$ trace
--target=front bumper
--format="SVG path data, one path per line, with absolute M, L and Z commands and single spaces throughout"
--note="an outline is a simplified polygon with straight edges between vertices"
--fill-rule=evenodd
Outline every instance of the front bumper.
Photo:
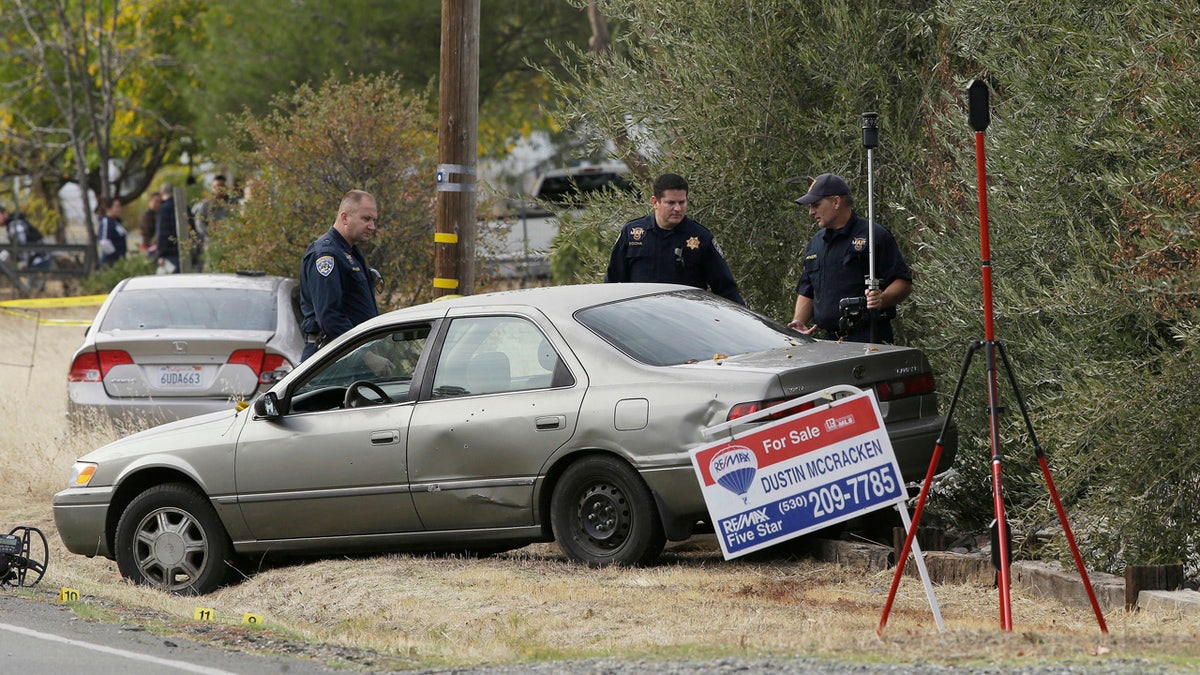
M 109 506 L 113 491 L 112 486 L 101 488 L 68 488 L 54 495 L 53 500 L 53 513 L 57 530 L 65 546 L 70 552 L 90 557 L 100 556 L 108 558 L 113 557 L 108 545 L 106 534 L 106 525 Z

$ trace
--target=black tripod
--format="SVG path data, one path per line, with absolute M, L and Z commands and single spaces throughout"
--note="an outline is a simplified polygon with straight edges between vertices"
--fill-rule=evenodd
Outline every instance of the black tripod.
M 1108 633 L 1105 621 L 1052 479 L 1043 449 L 1037 440 L 1025 401 L 1019 389 L 1003 343 L 995 341 L 992 298 L 992 281 L 987 208 L 984 145 L 984 131 L 990 123 L 988 104 L 989 90 L 984 82 L 976 80 L 969 85 L 969 121 L 975 132 L 980 220 L 985 340 L 972 342 L 967 350 L 941 432 L 938 438 L 929 468 L 924 479 L 904 545 L 900 554 L 889 594 L 877 632 L 881 634 L 886 624 L 905 565 L 910 552 L 932 481 L 943 450 L 943 442 L 959 399 L 973 357 L 982 347 L 986 363 L 986 379 L 990 425 L 992 482 L 996 535 L 993 545 L 999 549 L 998 563 L 999 571 L 998 581 L 1001 629 L 1012 631 L 1010 591 L 1010 562 L 1009 539 L 1003 499 L 999 426 L 999 393 L 996 356 L 999 352 L 1009 384 L 1018 403 L 1042 473 L 1056 508 L 1057 514 L 1102 632 Z

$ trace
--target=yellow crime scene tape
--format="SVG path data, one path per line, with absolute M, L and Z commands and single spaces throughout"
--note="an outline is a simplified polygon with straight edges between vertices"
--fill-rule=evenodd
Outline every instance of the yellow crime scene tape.
M 35 298 L 0 301 L 0 314 L 8 315 L 37 321 L 41 325 L 80 326 L 89 325 L 93 320 L 45 318 L 27 313 L 28 310 L 34 310 L 94 306 L 100 306 L 108 296 L 104 295 L 96 295 L 54 298 Z M 13 310 L 27 310 L 25 312 Z

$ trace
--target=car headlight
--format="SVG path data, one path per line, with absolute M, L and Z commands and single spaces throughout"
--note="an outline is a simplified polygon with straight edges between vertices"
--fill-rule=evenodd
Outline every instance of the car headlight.
M 84 487 L 89 484 L 98 467 L 96 463 L 77 461 L 72 467 L 68 483 L 68 487 Z

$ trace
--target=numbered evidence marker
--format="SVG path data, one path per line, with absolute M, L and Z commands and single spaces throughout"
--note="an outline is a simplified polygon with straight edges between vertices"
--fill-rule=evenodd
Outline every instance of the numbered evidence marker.
M 82 598 L 79 590 L 70 588 L 62 587 L 58 596 L 58 602 L 62 603 L 65 602 L 78 602 Z
M 203 608 L 197 607 L 194 611 L 194 619 L 198 621 L 215 621 L 215 610 L 210 608 Z
M 247 612 L 243 616 L 242 623 L 248 625 L 261 625 L 263 620 L 260 614 L 259 615 Z
M 767 424 L 753 426 L 735 439 L 723 440 L 691 450 L 693 463 L 726 560 L 739 556 L 880 508 L 903 502 L 905 496 L 901 475 L 873 393 L 865 392 Z

